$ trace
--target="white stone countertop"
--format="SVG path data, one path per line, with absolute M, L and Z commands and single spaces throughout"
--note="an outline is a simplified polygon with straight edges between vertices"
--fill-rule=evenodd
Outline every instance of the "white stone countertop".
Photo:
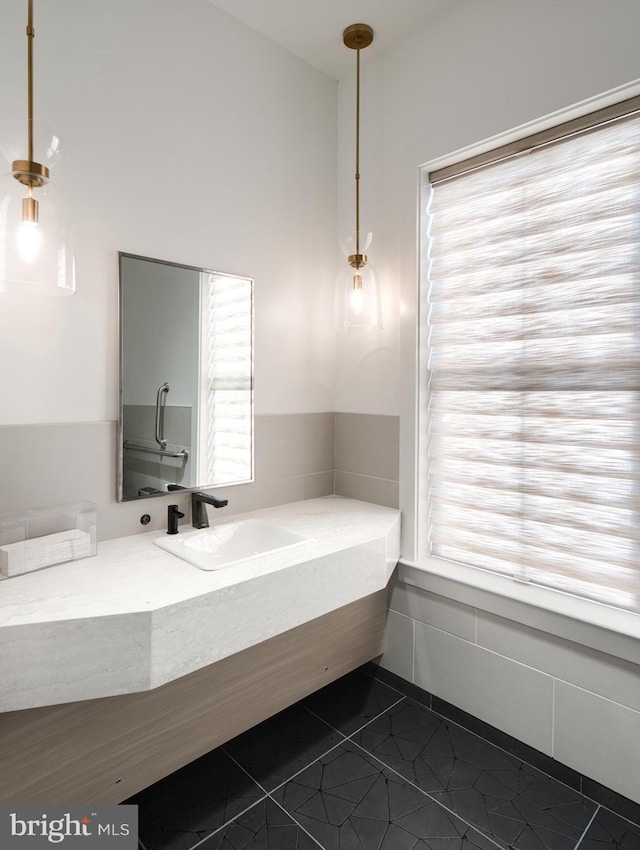
M 386 587 L 399 557 L 400 513 L 392 509 L 331 495 L 219 519 L 209 515 L 211 526 L 255 516 L 309 537 L 309 542 L 216 571 L 203 571 L 153 544 L 164 532 L 156 531 L 98 543 L 98 555 L 0 582 L 0 712 L 147 690 L 187 674 Z M 199 534 L 188 525 L 182 525 L 179 534 Z

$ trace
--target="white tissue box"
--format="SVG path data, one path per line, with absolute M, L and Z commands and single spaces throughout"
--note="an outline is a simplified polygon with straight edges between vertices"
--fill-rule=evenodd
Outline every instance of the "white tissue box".
M 97 548 L 97 510 L 95 504 L 88 502 L 81 502 L 54 507 L 39 508 L 11 515 L 0 516 L 0 579 L 13 577 L 58 564 L 95 555 Z
M 68 561 L 86 557 L 92 555 L 90 534 L 77 529 L 52 534 L 3 546 L 0 546 L 0 573 L 9 577 L 29 572 Z

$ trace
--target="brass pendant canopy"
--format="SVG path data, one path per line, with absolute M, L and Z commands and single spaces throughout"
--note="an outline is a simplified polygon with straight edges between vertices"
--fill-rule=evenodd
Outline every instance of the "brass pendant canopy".
M 361 23 L 356 23 L 346 28 L 343 33 L 343 41 L 346 46 L 351 49 L 363 49 L 370 45 L 373 41 L 374 34 L 373 30 L 369 25 Z

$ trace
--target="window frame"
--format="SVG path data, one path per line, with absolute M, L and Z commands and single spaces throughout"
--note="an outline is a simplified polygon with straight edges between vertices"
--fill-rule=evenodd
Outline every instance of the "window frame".
M 425 399 L 420 387 L 420 361 L 422 349 L 420 337 L 421 279 L 425 261 L 423 235 L 425 226 L 426 192 L 430 191 L 429 174 L 441 176 L 494 159 L 496 151 L 514 150 L 518 145 L 529 146 L 532 137 L 540 133 L 540 144 L 572 131 L 569 125 L 575 121 L 574 131 L 593 122 L 594 115 L 601 110 L 605 121 L 623 112 L 639 111 L 640 103 L 640 82 L 636 81 L 514 128 L 420 165 L 417 171 L 416 277 L 403 287 L 405 326 L 413 329 L 408 344 L 404 346 L 403 361 L 407 368 L 403 399 L 403 419 L 401 423 L 401 506 L 404 518 L 402 553 L 398 577 L 406 582 L 504 616 L 511 612 L 515 618 L 530 625 L 630 660 L 636 658 L 640 639 L 640 616 L 632 612 L 613 608 L 596 601 L 574 597 L 561 591 L 543 587 L 430 556 L 421 545 L 418 532 L 421 501 L 424 497 L 419 477 L 420 428 Z

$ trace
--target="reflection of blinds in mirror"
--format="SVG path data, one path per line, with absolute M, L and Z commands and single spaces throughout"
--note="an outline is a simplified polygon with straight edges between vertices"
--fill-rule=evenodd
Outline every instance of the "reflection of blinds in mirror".
M 428 442 L 427 475 L 430 550 L 432 555 L 516 577 L 631 610 L 640 610 L 639 522 L 640 320 L 640 120 L 637 116 L 432 185 L 428 221 L 428 278 L 422 319 L 423 363 L 428 409 L 421 433 Z
M 205 471 L 204 480 L 215 484 L 219 482 L 232 483 L 252 479 L 253 407 L 252 365 L 252 281 L 247 278 L 203 273 L 204 302 L 205 308 L 203 328 L 206 376 L 206 439 L 201 441 L 201 446 L 206 446 Z

